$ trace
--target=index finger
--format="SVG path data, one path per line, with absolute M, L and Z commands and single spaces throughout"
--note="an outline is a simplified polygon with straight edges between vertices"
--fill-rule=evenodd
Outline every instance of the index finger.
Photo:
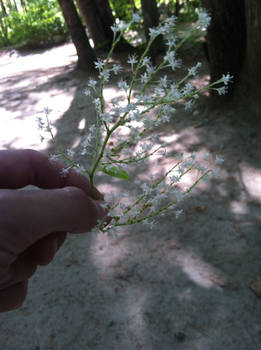
M 61 176 L 61 170 L 65 167 L 63 164 L 56 162 L 51 162 L 48 157 L 41 153 L 30 149 L 26 149 L 24 150 L 4 150 L 0 151 L 0 188 L 5 189 L 12 189 L 21 188 L 29 185 L 33 185 L 43 189 L 50 189 L 61 188 L 67 186 L 72 186 L 80 188 L 89 196 L 93 195 L 89 181 L 85 176 L 71 169 L 66 176 Z M 101 195 L 97 190 L 97 197 L 101 197 Z

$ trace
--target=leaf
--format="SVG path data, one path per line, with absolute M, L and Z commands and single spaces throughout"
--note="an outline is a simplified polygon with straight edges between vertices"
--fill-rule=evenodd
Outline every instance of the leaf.
M 129 175 L 123 170 L 116 167 L 112 167 L 108 168 L 106 167 L 104 167 L 100 170 L 109 175 L 113 177 L 119 178 L 121 179 L 130 181 Z

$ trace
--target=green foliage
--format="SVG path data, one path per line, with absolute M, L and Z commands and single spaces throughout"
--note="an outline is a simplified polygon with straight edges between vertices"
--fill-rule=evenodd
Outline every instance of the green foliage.
M 23 43 L 31 47 L 38 47 L 46 43 L 62 41 L 67 37 L 67 30 L 65 26 L 64 20 L 59 8 L 59 6 L 56 0 L 34 0 L 27 4 L 26 9 L 21 9 L 21 11 L 11 11 L 7 16 L 2 18 L 2 21 L 7 32 L 7 36 L 2 27 L 0 30 L 0 45 L 3 46 L 7 44 L 10 45 Z
M 113 13 L 115 17 L 125 21 L 130 21 L 132 17 L 132 15 L 136 6 L 137 1 L 121 0 L 110 0 L 110 5 L 112 9 Z

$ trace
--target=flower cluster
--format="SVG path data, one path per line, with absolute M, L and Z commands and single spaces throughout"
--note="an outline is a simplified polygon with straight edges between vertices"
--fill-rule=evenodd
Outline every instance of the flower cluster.
M 70 152 L 58 151 L 69 164 L 62 172 L 65 177 L 71 167 L 83 172 L 88 176 L 93 190 L 94 186 L 95 173 L 100 172 L 125 180 L 130 180 L 128 173 L 128 166 L 146 162 L 152 157 L 167 155 L 166 144 L 160 142 L 159 138 L 152 133 L 153 128 L 170 121 L 174 113 L 176 104 L 183 104 L 186 111 L 191 109 L 194 101 L 200 93 L 208 89 L 216 90 L 220 94 L 225 93 L 228 84 L 232 78 L 229 74 L 222 76 L 218 81 L 197 89 L 189 80 L 196 76 L 201 66 L 200 62 L 189 68 L 185 76 L 178 81 L 172 81 L 165 75 L 158 77 L 160 72 L 170 68 L 174 71 L 181 66 L 181 61 L 177 57 L 177 51 L 195 29 L 209 24 L 210 18 L 206 13 L 200 11 L 198 20 L 187 35 L 179 43 L 174 33 L 176 18 L 171 17 L 157 27 L 150 29 L 150 39 L 141 57 L 134 55 L 129 56 L 127 62 L 131 65 L 132 76 L 128 81 L 121 79 L 117 85 L 125 97 L 124 103 L 116 98 L 112 100 L 109 110 L 107 109 L 103 94 L 105 84 L 109 81 L 112 74 L 117 75 L 123 69 L 119 64 L 110 64 L 113 51 L 125 31 L 132 23 L 141 20 L 136 13 L 130 23 L 119 22 L 112 27 L 114 38 L 112 47 L 106 59 L 95 62 L 95 66 L 98 71 L 99 82 L 91 78 L 88 82 L 84 94 L 92 97 L 96 112 L 96 124 L 91 126 L 88 134 L 83 137 L 81 145 L 81 156 L 92 154 L 92 162 L 88 168 L 74 161 Z M 131 204 L 122 194 L 120 200 L 112 196 L 104 206 L 108 208 L 111 221 L 109 225 L 103 220 L 98 223 L 99 230 L 113 233 L 115 228 L 128 225 L 143 223 L 152 227 L 157 216 L 162 216 L 169 211 L 174 212 L 176 218 L 180 217 L 182 210 L 179 206 L 183 199 L 187 197 L 199 182 L 208 178 L 211 173 L 218 176 L 217 171 L 208 169 L 203 163 L 209 157 L 208 153 L 199 162 L 193 152 L 189 157 L 179 157 L 170 169 L 160 177 L 151 179 L 148 183 L 143 183 L 137 197 Z M 171 36 L 167 43 L 168 47 L 161 63 L 157 66 L 153 66 L 148 54 L 151 45 L 158 35 Z M 188 188 L 182 191 L 178 185 L 184 175 L 192 171 L 197 171 L 198 176 L 194 183 Z M 48 116 L 46 112 L 47 126 L 55 143 L 55 139 L 50 129 Z M 128 136 L 121 135 L 122 127 L 129 130 Z M 223 163 L 223 158 L 216 156 L 216 165 Z M 138 84 L 139 95 L 134 88 Z M 109 141 L 114 137 L 114 142 Z M 224 86 L 220 87 L 221 82 Z

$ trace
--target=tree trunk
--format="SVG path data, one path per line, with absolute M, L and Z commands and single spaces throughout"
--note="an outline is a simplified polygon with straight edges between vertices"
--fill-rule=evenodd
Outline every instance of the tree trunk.
M 78 57 L 77 68 L 83 70 L 90 71 L 94 71 L 94 61 L 96 61 L 96 56 L 93 50 L 90 45 L 87 35 L 82 24 L 75 6 L 73 0 L 58 0 L 67 26 L 73 42 L 76 48 L 77 53 Z
M 180 4 L 180 0 L 176 0 L 175 3 L 175 8 L 174 13 L 177 18 L 179 15 L 181 5 Z
M 245 59 L 243 68 L 239 83 L 235 92 L 237 94 L 237 98 L 248 106 L 250 112 L 260 120 L 261 108 L 261 4 L 260 0 L 245 0 L 246 21 L 247 35 Z
M 142 9 L 143 17 L 143 25 L 147 42 L 148 42 L 149 38 L 149 29 L 158 26 L 159 22 L 159 15 L 157 7 L 157 4 L 155 0 L 141 0 Z M 164 47 L 163 40 L 162 36 L 158 36 L 155 40 L 151 47 L 150 52 L 150 54 L 153 64 L 155 64 L 156 57 L 158 53 L 164 51 Z
M 94 43 L 95 48 L 98 49 L 108 50 L 111 46 L 113 38 L 113 32 L 106 27 L 104 20 L 105 18 L 101 17 L 98 6 L 96 1 L 90 0 L 76 0 L 81 13 L 88 29 L 90 36 Z M 107 22 L 109 22 L 109 29 L 113 22 L 113 17 L 111 20 L 111 12 L 106 14 L 108 17 Z
M 76 0 L 79 8 L 87 27 L 91 37 L 94 43 L 95 49 L 103 51 L 108 51 L 111 47 L 113 39 L 113 32 L 110 27 L 114 24 L 114 19 L 108 0 Z M 130 49 L 131 47 L 123 38 L 119 43 L 116 49 L 122 50 L 126 49 Z
M 203 6 L 212 14 L 212 21 L 207 34 L 207 39 L 210 63 L 210 72 L 212 81 L 216 80 L 223 74 L 230 73 L 234 76 L 233 81 L 229 90 L 229 94 L 224 96 L 223 102 L 232 102 L 234 106 L 247 111 L 248 117 L 260 118 L 261 108 L 261 41 L 261 4 L 260 0 L 239 0 L 235 1 L 229 0 L 202 0 Z M 212 101 L 220 103 L 221 98 L 213 95 Z
M 211 80 L 212 82 L 217 80 L 224 74 L 230 73 L 234 77 L 233 81 L 237 82 L 242 68 L 245 50 L 246 36 L 244 10 L 244 0 L 230 1 L 232 0 L 202 0 L 202 5 L 210 13 L 212 20 L 207 32 L 207 46 L 210 69 Z M 230 99 L 234 85 L 230 84 L 228 93 L 222 98 L 224 101 Z M 212 93 L 213 102 L 217 101 L 220 104 L 221 97 L 214 92 Z
M 3 0 L 0 0 L 1 9 L 3 14 L 3 17 L 7 16 L 7 13 Z

